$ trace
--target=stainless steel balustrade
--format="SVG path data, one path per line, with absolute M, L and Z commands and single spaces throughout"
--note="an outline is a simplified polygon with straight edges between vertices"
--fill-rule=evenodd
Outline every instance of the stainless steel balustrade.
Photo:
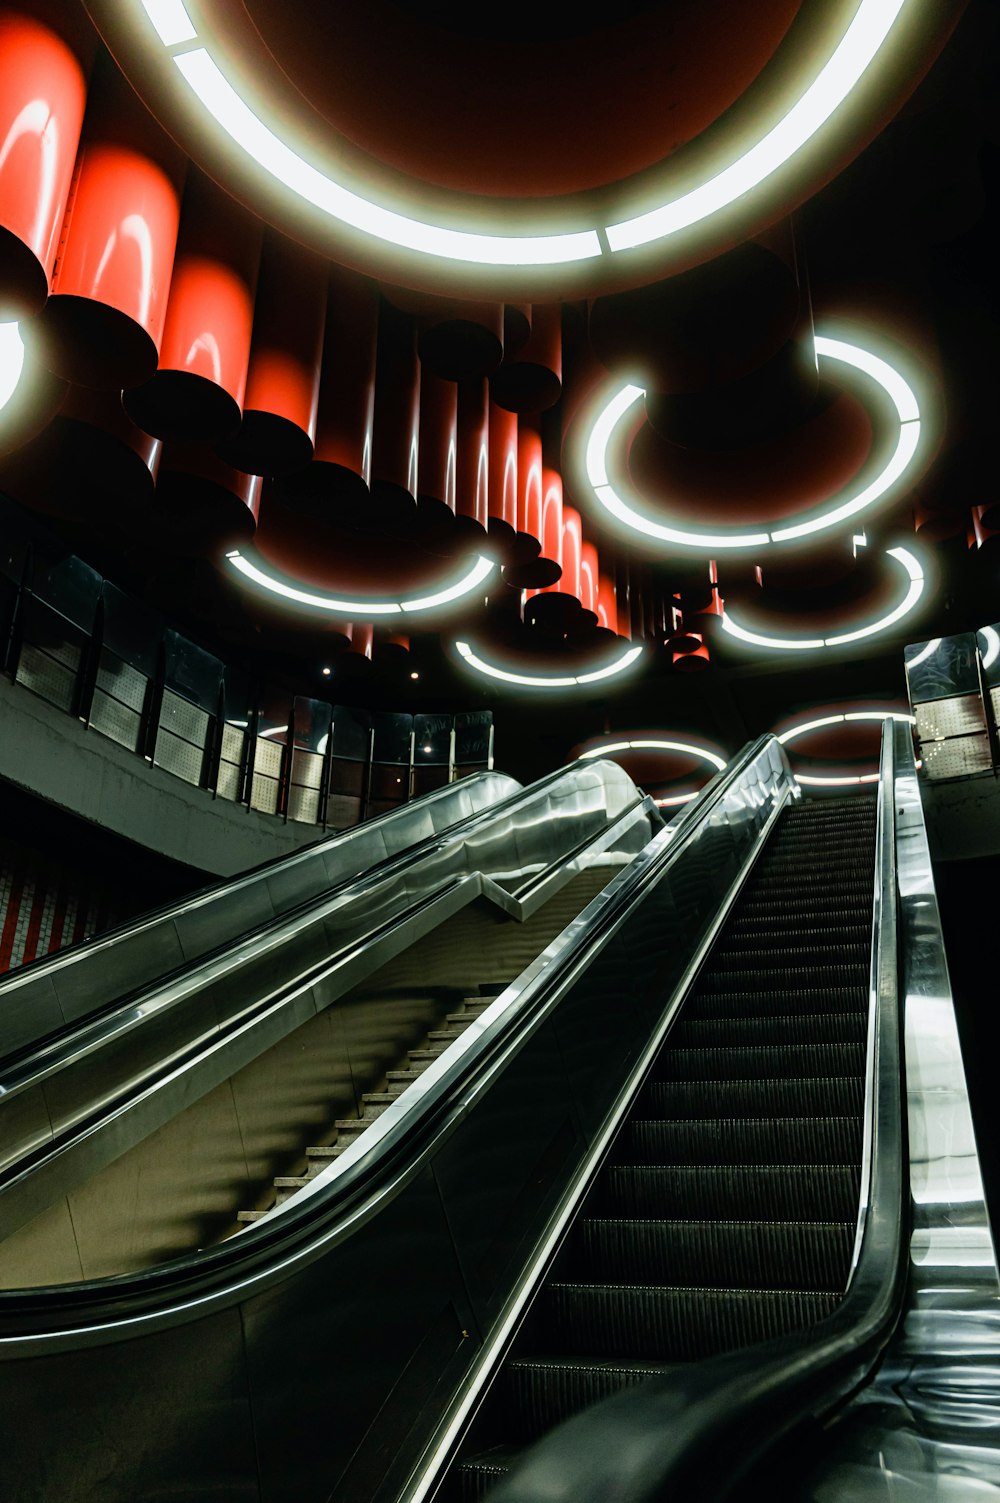
M 521 784 L 504 774 L 485 771 L 436 791 L 393 812 L 334 835 L 226 883 L 215 885 L 87 942 L 0 977 L 0 1059 L 202 957 L 335 886 L 485 810 L 521 793 Z
M 333 1003 L 352 986 L 477 898 L 486 898 L 510 916 L 524 920 L 581 871 L 581 861 L 624 859 L 649 839 L 651 807 L 615 763 L 575 765 L 374 867 L 125 1002 L 29 1050 L 0 1069 L 0 1222 L 8 1236 Z
M 164 1492 L 261 1498 L 266 1503 L 382 1502 L 416 1495 L 447 1453 L 468 1404 L 516 1318 L 529 1280 L 648 1067 L 688 978 L 704 953 L 780 808 L 797 791 L 779 745 L 770 737 L 746 750 L 692 805 L 678 825 L 654 836 L 440 1062 L 402 1096 L 390 1119 L 313 1191 L 224 1245 L 131 1278 L 103 1280 L 62 1292 L 30 1290 L 0 1294 L 0 1408 L 8 1423 L 7 1464 L 15 1503 L 46 1489 L 55 1497 L 99 1478 L 105 1503 L 142 1497 L 145 1477 Z M 45 1448 L 45 1427 L 60 1414 L 60 1445 Z M 114 1431 L 112 1464 L 101 1437 Z

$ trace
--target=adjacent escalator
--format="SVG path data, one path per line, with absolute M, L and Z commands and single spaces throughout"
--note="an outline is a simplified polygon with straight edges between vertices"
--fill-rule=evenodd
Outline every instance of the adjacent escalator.
M 480 1500 L 528 1443 L 589 1404 L 663 1371 L 809 1326 L 834 1312 L 848 1284 L 857 1227 L 861 1173 L 877 810 L 873 795 L 791 804 L 781 813 L 579 1213 L 477 1420 L 451 1483 L 452 1496 Z

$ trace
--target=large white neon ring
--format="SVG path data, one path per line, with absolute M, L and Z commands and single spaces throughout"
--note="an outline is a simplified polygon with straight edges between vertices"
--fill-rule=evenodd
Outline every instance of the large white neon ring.
M 494 571 L 495 565 L 492 560 L 480 555 L 471 569 L 462 578 L 431 593 L 419 597 L 401 598 L 395 600 L 345 599 L 303 588 L 263 567 L 259 561 L 238 550 L 231 550 L 226 556 L 228 563 L 244 578 L 268 592 L 303 606 L 350 620 L 380 618 L 439 609 L 473 593 Z
M 751 645 L 782 651 L 798 651 L 837 647 L 875 635 L 888 629 L 906 616 L 915 608 L 922 596 L 925 584 L 924 572 L 917 558 L 908 550 L 902 547 L 886 549 L 886 555 L 896 560 L 902 567 L 909 581 L 906 593 L 902 601 L 884 616 L 867 625 L 826 637 L 805 639 L 773 637 L 747 628 L 738 623 L 729 611 L 725 611 L 722 620 L 722 627 L 731 636 Z
M 887 719 L 915 725 L 915 716 L 905 712 L 869 710 L 842 713 L 821 717 L 795 725 L 779 735 L 776 739 L 783 745 L 813 730 L 836 724 L 863 721 L 883 721 Z M 880 776 L 877 772 L 853 775 L 819 775 L 795 774 L 796 780 L 802 786 L 831 787 L 852 786 L 877 782 Z
M 724 758 L 704 747 L 692 743 L 663 738 L 633 738 L 626 740 L 612 741 L 590 749 L 580 754 L 577 760 L 584 760 L 602 757 L 629 750 L 654 750 L 673 751 L 689 755 L 706 762 L 717 771 L 723 770 L 727 764 Z M 654 803 L 659 807 L 675 807 L 689 802 L 698 796 L 699 789 L 654 799 Z
M 873 379 L 889 399 L 899 422 L 894 451 L 878 475 L 855 496 L 806 521 L 751 531 L 707 532 L 659 522 L 641 512 L 608 477 L 608 450 L 619 425 L 645 394 L 645 388 L 630 384 L 619 388 L 604 406 L 593 423 L 586 443 L 585 466 L 587 479 L 599 504 L 611 515 L 645 537 L 676 545 L 705 549 L 758 548 L 774 543 L 795 541 L 834 526 L 868 509 L 897 484 L 911 465 L 918 448 L 921 430 L 920 412 L 916 396 L 904 377 L 883 359 L 860 347 L 842 340 L 815 335 L 815 349 L 818 360 L 833 360 L 852 367 Z
M 454 644 L 455 650 L 464 663 L 476 673 L 501 682 L 532 688 L 550 689 L 567 688 L 587 685 L 618 676 L 633 666 L 644 652 L 641 644 L 629 647 L 616 661 L 601 668 L 572 676 L 566 675 L 535 675 L 523 674 L 486 660 L 465 641 L 457 639 Z
M 245 104 L 212 52 L 219 50 L 218 38 L 201 37 L 182 0 L 137 0 L 192 93 L 235 146 L 297 196 L 336 221 L 389 244 L 422 255 L 483 265 L 534 266 L 569 264 L 607 254 L 612 255 L 670 237 L 725 210 L 775 174 L 809 142 L 843 104 L 883 48 L 907 0 L 862 0 L 843 34 L 811 82 L 781 120 L 736 159 L 697 186 L 661 204 L 600 227 L 589 227 L 559 234 L 497 235 L 427 223 L 360 196 L 308 162 Z

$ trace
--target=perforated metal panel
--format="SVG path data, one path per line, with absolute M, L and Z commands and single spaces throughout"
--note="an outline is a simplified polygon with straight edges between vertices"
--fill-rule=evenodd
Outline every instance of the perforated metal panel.
M 95 689 L 90 714 L 90 724 L 94 730 L 132 751 L 139 750 L 142 722 L 142 717 L 140 713 L 100 689 Z
M 327 800 L 327 826 L 336 829 L 344 829 L 359 823 L 361 816 L 361 802 L 360 798 L 345 795 L 333 794 Z
M 165 729 L 161 726 L 157 734 L 154 756 L 155 763 L 174 775 L 197 787 L 202 783 L 205 757 L 204 749 L 195 745 Z
M 280 784 L 277 779 L 255 772 L 252 781 L 250 807 L 261 812 L 274 813 L 278 812 Z
M 991 770 L 992 764 L 988 736 L 983 733 L 956 737 L 922 743 L 921 752 L 925 775 L 932 780 L 960 777 Z
M 306 788 L 318 789 L 322 786 L 324 758 L 318 754 L 299 750 L 294 750 L 292 758 L 292 783 Z
M 262 775 L 276 778 L 280 777 L 284 748 L 268 738 L 258 737 L 256 741 L 254 765 L 255 775 Z
M 921 742 L 974 733 L 985 730 L 985 713 L 982 698 L 978 694 L 955 696 L 914 706 L 917 732 Z
M 16 681 L 58 708 L 68 712 L 72 710 L 81 654 L 80 648 L 75 649 L 76 659 L 72 664 L 58 661 L 45 652 L 29 643 L 25 643 L 22 648 L 16 674 Z
M 97 688 L 140 715 L 144 709 L 150 680 L 144 674 L 105 651 L 101 656 L 96 678 Z
M 994 722 L 1000 728 L 1000 687 L 990 689 L 990 701 Z
M 233 801 L 239 801 L 241 794 L 242 784 L 241 769 L 239 764 L 224 760 L 219 765 L 216 791 L 218 796 Z
M 222 728 L 221 753 L 225 760 L 239 764 L 243 758 L 246 735 L 244 729 L 226 723 Z
M 320 791 L 315 788 L 309 788 L 294 784 L 289 788 L 288 809 L 288 818 L 299 822 L 318 823 L 320 810 Z
M 160 715 L 160 726 L 168 731 L 200 748 L 205 747 L 212 717 L 208 713 L 168 690 L 164 690 Z

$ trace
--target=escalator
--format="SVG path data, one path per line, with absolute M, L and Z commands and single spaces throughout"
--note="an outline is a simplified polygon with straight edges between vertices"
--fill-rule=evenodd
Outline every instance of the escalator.
M 878 797 L 804 804 L 775 738 L 748 745 L 669 829 L 632 828 L 603 884 L 586 867 L 598 837 L 591 829 L 558 883 L 593 882 L 516 975 L 469 989 L 468 959 L 484 960 L 475 902 L 453 913 L 469 926 L 463 955 L 437 923 L 383 964 L 380 985 L 442 966 L 441 1036 L 392 1082 L 369 1126 L 300 1175 L 288 1198 L 228 1239 L 127 1275 L 0 1292 L 0 1404 L 13 1503 L 44 1497 L 143 1503 L 179 1496 L 265 1503 L 411 1503 L 495 1494 L 496 1503 L 657 1503 L 669 1496 L 721 1497 L 803 1432 L 821 1436 L 888 1361 L 907 1361 L 928 1317 L 910 1276 L 900 1010 L 907 1000 L 907 1055 L 917 1058 L 924 1033 L 940 1051 L 946 980 L 932 965 L 938 946 L 920 851 L 922 824 L 908 732 L 888 730 Z M 910 1118 L 914 1174 L 956 1171 Z M 969 1210 L 949 1203 L 941 1211 L 946 1251 Z M 946 1257 L 932 1238 L 932 1267 L 920 1253 L 922 1289 Z M 935 1111 L 933 1052 L 920 1066 Z M 968 1163 L 966 1141 L 948 1118 L 948 1132 Z
M 876 821 L 875 796 L 792 804 L 781 814 L 576 1219 L 467 1444 L 483 1446 L 460 1464 L 457 1497 L 483 1498 L 525 1445 L 591 1403 L 653 1376 L 667 1364 L 689 1363 L 799 1329 L 831 1314 L 847 1286 L 857 1225 L 861 1172 Z

